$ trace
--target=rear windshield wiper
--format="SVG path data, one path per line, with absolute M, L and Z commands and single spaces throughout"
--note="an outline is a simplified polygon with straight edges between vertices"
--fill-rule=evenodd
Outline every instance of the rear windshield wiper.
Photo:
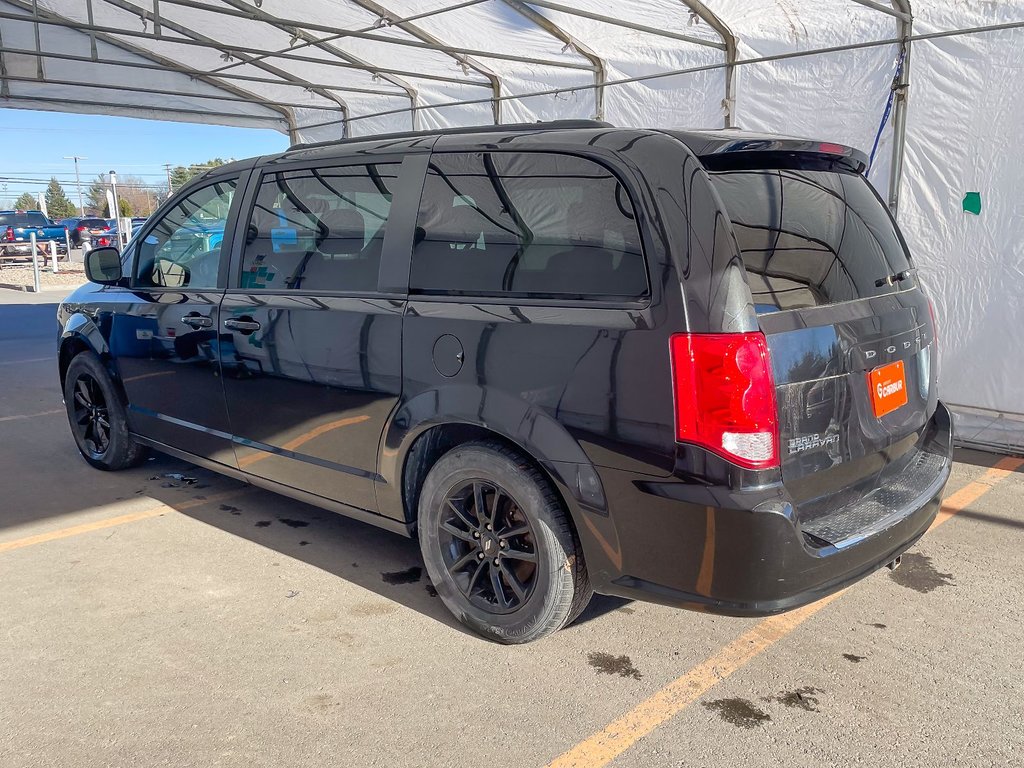
M 915 268 L 908 268 L 908 269 L 886 276 L 882 278 L 876 279 L 875 283 L 876 287 L 890 286 L 903 281 L 909 279 L 916 270 Z

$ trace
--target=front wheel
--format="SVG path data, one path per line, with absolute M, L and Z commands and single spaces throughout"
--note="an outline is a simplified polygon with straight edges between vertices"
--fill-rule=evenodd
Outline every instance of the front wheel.
M 553 488 L 543 474 L 516 452 L 496 442 L 464 444 L 444 455 L 428 473 L 419 500 L 419 539 L 426 568 L 434 586 L 446 606 L 463 623 L 486 638 L 508 644 L 528 643 L 553 633 L 581 613 L 592 594 L 580 547 L 573 529 Z
M 72 432 L 79 450 L 89 464 L 101 470 L 118 470 L 137 465 L 145 457 L 146 449 L 135 441 L 129 433 L 125 409 L 106 370 L 98 358 L 90 352 L 83 352 L 73 358 L 68 368 L 64 384 L 64 400 Z

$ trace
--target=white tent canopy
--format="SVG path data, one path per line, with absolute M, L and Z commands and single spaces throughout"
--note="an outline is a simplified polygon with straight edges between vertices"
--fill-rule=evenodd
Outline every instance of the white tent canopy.
M 586 0 L 0 0 L 0 107 L 118 115 L 276 129 L 298 142 L 459 125 L 596 117 L 621 126 L 738 127 L 834 140 L 876 153 L 868 176 L 894 208 L 938 308 L 942 354 L 942 396 L 961 407 L 960 437 L 984 443 L 1024 446 L 1024 346 L 1014 335 L 1024 323 L 1024 208 L 1013 187 L 1024 175 L 1024 85 L 1024 1 L 854 0 L 653 0 L 614 3 Z M 964 212 L 962 202 L 969 191 L 981 194 L 981 216 Z

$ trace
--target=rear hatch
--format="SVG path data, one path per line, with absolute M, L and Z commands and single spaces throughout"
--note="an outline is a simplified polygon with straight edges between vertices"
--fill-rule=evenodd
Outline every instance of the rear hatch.
M 760 325 L 767 339 L 776 389 L 783 482 L 796 505 L 800 526 L 813 544 L 845 546 L 877 529 L 930 488 L 946 460 L 923 451 L 928 423 L 936 408 L 934 328 L 929 302 L 918 283 L 908 251 L 885 205 L 862 175 L 862 160 L 848 148 L 821 144 L 819 151 L 748 151 L 721 153 L 702 157 L 735 231 Z

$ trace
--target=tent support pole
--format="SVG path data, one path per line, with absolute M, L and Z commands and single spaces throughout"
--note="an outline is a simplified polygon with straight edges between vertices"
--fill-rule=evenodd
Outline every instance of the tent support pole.
M 4 55 L 2 29 L 0 29 L 0 98 L 4 98 L 10 95 L 10 89 L 7 78 L 8 74 Z
M 98 52 L 95 32 L 90 29 L 89 33 L 91 56 L 94 61 L 98 61 Z M 95 27 L 95 20 L 94 15 L 93 0 L 86 0 L 87 17 L 88 25 L 91 28 Z
M 259 104 L 278 113 L 287 120 L 293 117 L 291 110 L 286 107 L 268 104 L 254 93 L 231 84 L 216 80 L 199 71 L 189 70 L 180 64 L 155 53 L 95 30 L 90 19 L 91 58 L 66 56 L 61 54 L 51 53 L 40 54 L 45 58 L 64 58 L 71 60 L 99 62 L 96 44 L 97 38 L 116 48 L 135 54 L 153 63 L 150 67 L 157 69 L 162 68 L 167 70 L 181 73 L 224 91 L 248 98 L 250 103 Z M 50 11 L 44 11 L 39 20 L 43 23 L 74 29 L 77 25 L 71 20 Z M 8 3 L 27 11 L 31 8 L 22 0 L 7 0 Z M 11 18 L 22 21 L 22 17 L 14 14 L 0 14 L 0 18 Z M 87 8 L 91 18 L 92 12 L 92 0 L 87 0 Z M 112 62 L 117 65 L 122 65 L 126 62 Z
M 682 0 L 684 5 L 694 14 L 717 32 L 722 39 L 725 47 L 725 97 L 722 105 L 724 112 L 724 127 L 729 128 L 736 127 L 735 111 L 736 105 L 735 95 L 736 87 L 736 64 L 738 56 L 738 39 L 731 30 L 718 15 L 713 12 L 700 0 Z
M 501 0 L 507 5 L 545 32 L 558 40 L 588 60 L 594 75 L 595 105 L 595 120 L 605 120 L 605 98 L 606 68 L 604 62 L 597 54 L 581 41 L 564 31 L 555 23 L 520 0 Z M 565 88 L 564 91 L 570 91 L 572 88 Z
M 383 20 L 424 42 L 442 49 L 465 70 L 471 69 L 486 78 L 490 84 L 494 98 L 491 103 L 493 121 L 495 125 L 501 124 L 501 83 L 496 73 L 473 57 L 454 52 L 453 48 L 417 25 L 404 20 L 398 15 L 373 0 L 350 0 L 353 4 L 378 16 Z
M 384 79 L 404 91 L 410 102 L 410 108 L 417 106 L 418 91 L 403 79 L 393 75 L 378 73 L 370 63 L 341 49 L 334 45 L 320 41 L 314 35 L 303 29 L 294 28 L 282 22 L 278 17 L 256 8 L 251 8 L 239 0 L 222 0 L 230 7 L 252 13 L 253 18 L 285 32 L 293 34 L 296 40 L 300 39 L 331 55 L 336 58 L 365 70 L 377 79 Z M 412 130 L 418 130 L 418 112 L 414 109 L 410 109 Z M 349 134 L 347 122 L 344 127 L 345 135 Z
M 913 25 L 911 10 L 911 0 L 893 0 L 894 9 L 903 14 L 897 18 L 899 35 L 902 40 L 904 55 L 903 64 L 896 88 L 893 123 L 893 153 L 890 174 L 888 198 L 888 205 L 894 217 L 898 214 L 901 181 L 902 182 L 906 140 L 906 126 L 908 106 Z
M 346 119 L 342 124 L 342 139 L 347 135 L 349 111 L 347 103 L 336 94 L 325 89 L 313 86 L 307 81 L 287 71 L 260 61 L 252 61 L 252 66 L 259 68 L 271 73 L 280 78 L 301 84 L 326 100 L 333 102 L 340 107 Z M 163 26 L 193 41 L 201 43 L 222 51 L 225 56 L 232 56 L 231 50 L 219 41 L 198 32 L 184 25 L 169 21 L 165 18 L 162 23 Z M 138 15 L 141 19 L 145 19 L 145 9 L 141 8 L 126 0 L 102 0 L 106 3 Z M 247 55 L 235 52 L 235 57 L 244 60 L 250 59 Z

